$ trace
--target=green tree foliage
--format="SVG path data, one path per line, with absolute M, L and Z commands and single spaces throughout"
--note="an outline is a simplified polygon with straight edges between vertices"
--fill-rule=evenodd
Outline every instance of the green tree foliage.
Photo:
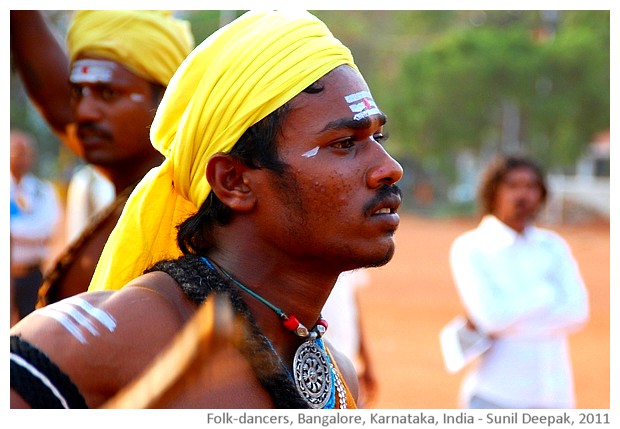
M 388 104 L 401 147 L 428 165 L 440 167 L 445 174 L 451 174 L 454 155 L 466 148 L 476 153 L 520 149 L 536 155 L 549 167 L 564 168 L 573 164 L 596 133 L 609 128 L 609 50 L 609 11 L 562 11 L 551 23 L 539 12 L 508 13 L 504 11 L 486 12 L 486 20 L 483 24 L 465 26 L 456 24 L 462 21 L 462 16 L 454 15 L 456 23 L 419 50 L 402 55 L 402 71 L 395 81 Z M 507 130 L 510 120 L 517 129 L 513 136 Z

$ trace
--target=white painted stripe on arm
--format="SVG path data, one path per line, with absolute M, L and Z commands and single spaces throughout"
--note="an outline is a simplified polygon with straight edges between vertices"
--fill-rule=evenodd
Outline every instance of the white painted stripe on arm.
M 75 320 L 77 324 L 82 326 L 86 328 L 89 332 L 95 336 L 98 336 L 99 334 L 95 325 L 74 306 L 68 303 L 62 301 L 55 304 L 51 307 L 54 310 L 62 312 L 67 314 Z
M 63 312 L 54 310 L 52 306 L 48 306 L 41 309 L 37 310 L 35 314 L 49 317 L 57 321 L 71 334 L 79 341 L 83 344 L 87 343 L 87 340 L 84 336 L 79 328 L 68 315 Z
M 76 296 L 68 298 L 64 301 L 77 306 L 104 325 L 110 332 L 114 331 L 116 327 L 116 322 L 112 316 L 108 313 L 100 309 L 95 307 L 85 300 Z

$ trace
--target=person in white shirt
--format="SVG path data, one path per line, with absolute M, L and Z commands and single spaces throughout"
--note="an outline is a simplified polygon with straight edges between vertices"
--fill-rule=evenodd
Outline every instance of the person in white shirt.
M 41 263 L 47 258 L 49 241 L 60 217 L 60 207 L 57 194 L 52 184 L 35 177 L 31 172 L 35 158 L 35 148 L 32 136 L 20 130 L 10 130 L 10 227 L 11 251 L 10 255 L 11 267 L 11 302 L 16 306 L 12 310 L 12 324 L 34 310 L 37 297 L 37 292 L 42 280 Z
M 91 164 L 83 164 L 76 169 L 72 176 L 67 189 L 66 214 L 66 238 L 64 241 L 66 245 L 78 239 L 82 233 L 93 221 L 94 216 L 101 212 L 113 202 L 116 196 L 115 188 L 113 183 L 101 173 Z
M 367 345 L 359 297 L 359 290 L 371 286 L 371 275 L 364 269 L 358 269 L 344 272 L 340 274 L 321 312 L 322 316 L 330 321 L 330 328 L 325 334 L 325 338 L 340 352 L 347 356 L 351 361 L 359 378 L 360 388 L 360 397 L 358 401 L 358 407 L 368 407 L 375 399 L 378 387 L 373 364 Z
M 588 294 L 575 260 L 567 243 L 555 232 L 535 226 L 533 222 L 547 198 L 547 188 L 542 170 L 534 161 L 526 157 L 506 156 L 493 161 L 484 174 L 479 192 L 483 217 L 478 227 L 461 235 L 453 242 L 450 252 L 450 263 L 455 283 L 470 324 L 492 340 L 492 347 L 483 354 L 465 375 L 459 395 L 460 406 L 466 408 L 575 408 L 575 399 L 568 340 L 569 334 L 581 328 L 589 318 Z

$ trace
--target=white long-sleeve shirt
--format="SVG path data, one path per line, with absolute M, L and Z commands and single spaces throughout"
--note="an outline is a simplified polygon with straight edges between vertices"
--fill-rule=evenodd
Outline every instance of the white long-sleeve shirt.
M 529 225 L 520 235 L 493 216 L 487 215 L 477 228 L 462 235 L 455 240 L 450 250 L 450 264 L 460 298 L 470 318 L 479 329 L 494 338 L 493 344 L 465 378 L 461 391 L 461 400 L 465 401 L 474 394 L 505 408 L 574 408 L 574 391 L 567 335 L 581 327 L 589 318 L 588 295 L 577 265 L 566 242 L 552 231 Z
M 66 211 L 66 231 L 67 243 L 71 243 L 79 237 L 92 220 L 93 216 L 104 209 L 115 200 L 115 189 L 113 184 L 96 170 L 91 164 L 86 164 L 78 169 L 71 178 L 67 192 Z
M 43 181 L 29 174 L 22 178 L 18 184 L 11 175 L 10 187 L 11 209 L 10 225 L 11 243 L 11 262 L 17 264 L 38 264 L 47 256 L 49 241 L 60 217 L 60 205 L 56 192 L 51 183 Z
M 324 335 L 336 349 L 350 358 L 357 371 L 362 371 L 364 363 L 360 361 L 361 333 L 360 317 L 357 298 L 360 289 L 370 286 L 371 279 L 369 273 L 364 269 L 342 272 L 341 273 L 320 314 L 329 322 L 329 328 Z

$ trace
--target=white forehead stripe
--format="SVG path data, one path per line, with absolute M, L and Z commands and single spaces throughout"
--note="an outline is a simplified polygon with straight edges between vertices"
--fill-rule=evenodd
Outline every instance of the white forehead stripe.
M 84 344 L 88 342 L 86 332 L 93 336 L 99 336 L 101 325 L 110 332 L 114 331 L 116 327 L 116 321 L 106 312 L 93 306 L 82 298 L 76 297 L 72 297 L 56 303 L 55 303 L 36 311 L 36 314 L 52 318 L 57 321 L 72 335 L 81 343 Z
M 377 115 L 381 113 L 379 109 L 375 107 L 368 110 L 365 110 L 361 112 L 354 115 L 353 119 L 355 120 L 359 120 L 366 117 L 377 114 Z
M 360 92 L 345 96 L 345 101 L 346 99 L 347 103 L 352 103 L 360 100 L 366 98 L 372 99 L 372 96 L 369 91 L 360 91 Z
M 376 105 L 376 104 L 369 91 L 360 91 L 360 92 L 345 96 L 345 100 L 349 105 L 350 110 L 355 114 L 353 118 L 354 120 L 358 120 L 369 116 L 375 114 L 380 114 L 380 112 Z
M 113 62 L 102 60 L 87 59 L 74 62 L 70 76 L 70 82 L 75 83 L 109 83 L 112 79 L 112 74 L 116 64 Z
M 352 112 L 357 113 L 361 112 L 365 110 L 369 110 L 375 108 L 376 106 L 373 99 L 364 99 L 362 102 L 358 103 L 350 104 L 349 106 Z

